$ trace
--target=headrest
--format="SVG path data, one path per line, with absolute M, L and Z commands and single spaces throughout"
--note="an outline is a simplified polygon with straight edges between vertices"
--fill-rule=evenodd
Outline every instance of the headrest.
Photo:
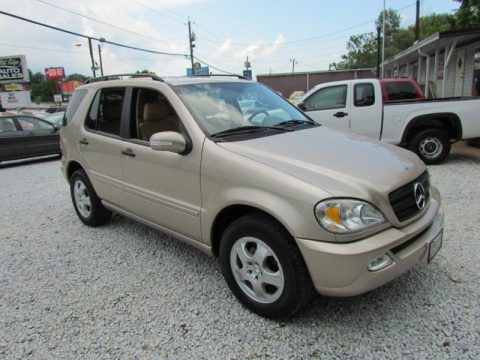
M 143 117 L 145 122 L 156 121 L 160 120 L 168 116 L 169 112 L 169 108 L 167 103 L 161 102 L 163 103 L 157 102 L 153 103 L 146 103 L 144 106 L 144 112 Z
M 121 102 L 113 102 L 111 103 L 105 103 L 103 106 L 103 118 L 106 120 L 117 120 L 121 118 L 122 104 Z

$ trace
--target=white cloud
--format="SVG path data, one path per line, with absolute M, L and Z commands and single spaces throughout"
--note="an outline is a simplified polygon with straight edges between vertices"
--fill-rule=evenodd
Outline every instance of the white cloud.
M 232 40 L 233 39 L 229 38 L 228 39 L 224 41 L 220 47 L 211 57 L 214 59 L 215 59 L 224 55 L 230 52 L 232 48 Z

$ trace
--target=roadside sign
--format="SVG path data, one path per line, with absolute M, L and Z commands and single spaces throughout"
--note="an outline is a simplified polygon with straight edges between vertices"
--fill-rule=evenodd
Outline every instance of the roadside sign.
M 25 55 L 15 55 L 13 56 L 8 56 L 0 57 L 0 84 L 10 84 L 15 83 L 30 82 L 29 75 Z
M 30 91 L 15 91 L 11 92 L 1 92 L 0 97 L 2 106 L 6 109 L 13 109 L 21 107 L 31 107 L 31 102 Z
M 252 70 L 243 70 L 243 77 L 245 77 L 247 79 L 252 80 Z
M 209 67 L 197 67 L 199 68 L 195 68 L 195 75 L 208 75 L 210 74 L 209 69 Z M 187 76 L 191 76 L 193 75 L 192 70 L 191 68 L 187 68 Z
M 45 75 L 48 80 L 56 80 L 65 78 L 65 72 L 63 67 L 58 67 L 54 68 L 45 68 Z
M 5 84 L 4 87 L 6 91 L 10 91 L 23 90 L 23 87 L 21 85 L 17 84 Z
M 54 102 L 62 102 L 62 98 L 63 99 L 61 94 L 55 94 L 54 97 Z

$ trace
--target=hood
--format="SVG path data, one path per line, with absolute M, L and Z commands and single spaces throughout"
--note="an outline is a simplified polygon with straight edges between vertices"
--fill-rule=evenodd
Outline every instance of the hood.
M 387 197 L 389 192 L 412 180 L 425 171 L 425 166 L 417 156 L 411 152 L 398 147 L 355 135 L 349 134 L 323 126 L 311 128 L 248 140 L 231 142 L 219 142 L 218 145 L 228 150 L 296 177 L 336 196 L 371 198 L 372 195 L 380 193 Z

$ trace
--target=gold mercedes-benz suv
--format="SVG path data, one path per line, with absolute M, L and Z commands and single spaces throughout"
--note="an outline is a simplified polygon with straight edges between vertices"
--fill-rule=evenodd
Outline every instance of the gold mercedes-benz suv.
M 74 208 L 81 221 L 90 227 L 105 224 L 115 212 L 149 225 L 182 240 L 219 259 L 226 282 L 241 303 L 258 314 L 272 318 L 287 317 L 307 303 L 315 288 L 321 295 L 350 296 L 363 293 L 389 282 L 417 264 L 430 262 L 442 245 L 443 212 L 439 192 L 431 185 L 427 169 L 415 154 L 401 148 L 334 130 L 316 123 L 272 90 L 258 83 L 234 77 L 208 76 L 161 78 L 153 75 L 131 76 L 116 75 L 91 80 L 75 91 L 66 112 L 65 125 L 61 130 L 62 170 L 69 184 Z

